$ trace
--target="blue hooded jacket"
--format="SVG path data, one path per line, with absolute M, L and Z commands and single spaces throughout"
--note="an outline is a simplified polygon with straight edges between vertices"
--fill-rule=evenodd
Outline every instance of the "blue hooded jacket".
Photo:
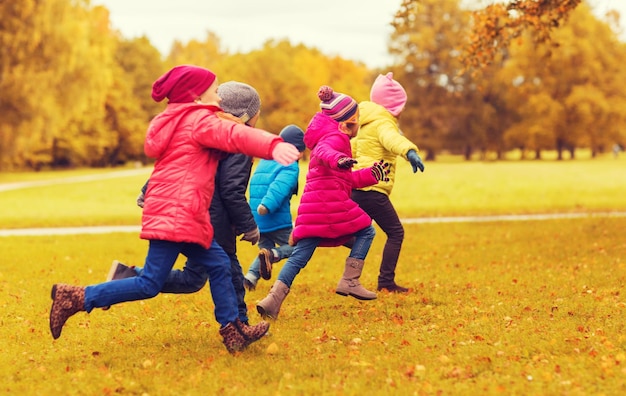
M 266 160 L 264 159 L 259 161 L 255 171 L 250 180 L 249 189 L 249 200 L 253 215 L 261 233 L 265 233 L 282 229 L 293 227 L 293 223 L 290 202 L 292 195 L 297 194 L 298 187 L 299 167 L 297 161 L 287 166 L 282 165 L 273 160 Z M 267 215 L 262 216 L 257 213 L 257 208 L 260 203 L 267 208 L 269 212 Z

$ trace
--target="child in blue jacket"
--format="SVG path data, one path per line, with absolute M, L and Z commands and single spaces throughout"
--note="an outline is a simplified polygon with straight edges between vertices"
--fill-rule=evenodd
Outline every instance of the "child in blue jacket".
M 288 244 L 293 225 L 290 202 L 292 196 L 297 194 L 298 189 L 299 167 L 297 162 L 284 166 L 273 160 L 267 160 L 261 159 L 250 181 L 249 188 L 249 201 L 254 218 L 259 228 L 260 234 L 259 244 L 260 250 L 257 258 L 252 262 L 244 280 L 244 284 L 248 290 L 254 290 L 260 277 L 266 280 L 271 278 L 272 265 L 277 262 L 290 256 L 294 247 Z M 303 141 L 304 131 L 295 125 L 288 125 L 281 131 L 280 136 L 285 142 L 293 144 L 301 153 L 300 158 L 306 147 Z

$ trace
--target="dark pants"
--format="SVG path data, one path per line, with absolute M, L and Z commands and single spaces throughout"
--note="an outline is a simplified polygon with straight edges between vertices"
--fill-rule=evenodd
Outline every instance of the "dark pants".
M 161 290 L 162 293 L 170 293 L 181 294 L 194 293 L 202 289 L 209 278 L 209 273 L 195 262 L 188 260 L 182 270 L 178 269 L 172 269 L 165 282 Z M 237 302 L 238 317 L 243 323 L 248 323 L 247 306 L 245 302 L 245 289 L 243 285 L 243 275 L 241 266 L 235 253 L 224 253 L 228 256 L 230 263 L 230 272 Z
M 395 271 L 399 257 L 404 237 L 404 230 L 396 211 L 391 202 L 388 195 L 374 191 L 369 191 L 353 190 L 351 198 L 372 218 L 387 236 L 387 240 L 384 247 L 378 278 L 378 287 L 386 287 L 395 285 Z
M 248 324 L 247 307 L 245 301 L 245 297 L 246 291 L 243 283 L 244 277 L 241 265 L 236 254 L 234 253 L 227 253 L 230 259 L 231 267 L 231 273 L 232 281 L 235 291 L 237 300 L 238 312 L 238 316 L 241 321 Z

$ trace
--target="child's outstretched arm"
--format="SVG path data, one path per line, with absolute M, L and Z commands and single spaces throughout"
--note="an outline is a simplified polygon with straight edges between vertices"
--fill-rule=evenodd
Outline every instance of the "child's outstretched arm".
M 371 167 L 358 170 L 352 172 L 353 188 L 361 188 L 376 184 L 380 182 L 388 182 L 389 180 L 388 175 L 390 171 L 390 164 L 382 160 L 374 163 Z
M 287 165 L 298 160 L 299 152 L 295 146 L 285 142 L 278 136 L 264 130 L 251 127 L 220 118 L 208 112 L 199 116 L 192 133 L 193 139 L 202 146 L 212 148 L 231 153 L 242 153 L 252 157 L 268 159 L 273 159 L 283 165 Z
M 289 143 L 283 142 L 279 142 L 274 148 L 272 152 L 272 156 L 274 160 L 282 165 L 288 165 L 296 161 L 299 157 L 300 153 L 297 148 L 293 145 Z

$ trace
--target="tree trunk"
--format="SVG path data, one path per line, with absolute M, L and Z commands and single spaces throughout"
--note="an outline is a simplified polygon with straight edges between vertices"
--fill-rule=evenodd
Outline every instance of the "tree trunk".
M 465 147 L 464 156 L 465 160 L 468 161 L 471 159 L 472 152 L 472 148 L 470 145 L 466 145 Z
M 557 158 L 557 160 L 561 161 L 563 158 L 564 143 L 563 143 L 562 139 L 558 138 L 556 142 Z
M 428 161 L 435 161 L 436 153 L 435 155 L 435 150 L 431 149 L 426 149 L 426 155 L 425 160 Z

